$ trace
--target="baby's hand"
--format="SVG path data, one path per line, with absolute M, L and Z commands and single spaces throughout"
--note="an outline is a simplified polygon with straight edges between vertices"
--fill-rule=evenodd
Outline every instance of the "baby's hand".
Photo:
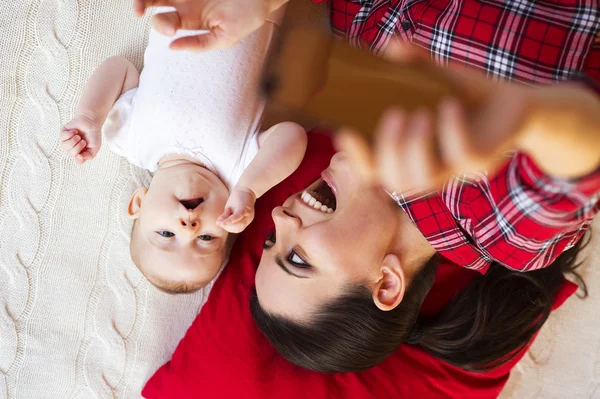
M 250 189 L 234 187 L 226 204 L 224 212 L 217 220 L 217 225 L 231 233 L 239 233 L 245 229 L 252 221 L 254 217 L 254 206 L 256 199 L 255 195 Z
M 81 164 L 94 158 L 100 149 L 102 140 L 101 127 L 91 119 L 83 116 L 76 116 L 61 129 L 59 136 L 61 144 L 60 146 L 62 150 L 75 159 L 76 163 Z

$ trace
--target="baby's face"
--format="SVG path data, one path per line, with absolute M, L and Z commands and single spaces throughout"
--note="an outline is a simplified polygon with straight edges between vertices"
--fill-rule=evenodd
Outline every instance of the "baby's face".
M 226 254 L 227 232 L 215 223 L 223 211 L 229 194 L 227 188 L 217 176 L 203 167 L 188 163 L 159 169 L 155 175 L 147 191 L 143 188 L 136 190 L 129 206 L 129 213 L 136 221 L 132 235 L 131 254 L 136 264 L 151 283 L 167 291 L 189 291 L 202 287 L 211 281 L 218 272 Z

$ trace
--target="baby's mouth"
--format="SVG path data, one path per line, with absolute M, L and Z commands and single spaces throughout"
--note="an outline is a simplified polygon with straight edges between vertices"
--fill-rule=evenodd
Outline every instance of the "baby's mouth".
M 188 210 L 193 210 L 197 208 L 198 206 L 204 202 L 204 198 L 194 198 L 192 199 L 180 200 L 180 203 Z
M 306 203 L 308 206 L 325 213 L 331 214 L 331 213 L 335 212 L 337 203 L 335 195 L 330 187 L 323 179 L 319 179 L 314 183 L 302 192 L 301 197 L 302 201 Z

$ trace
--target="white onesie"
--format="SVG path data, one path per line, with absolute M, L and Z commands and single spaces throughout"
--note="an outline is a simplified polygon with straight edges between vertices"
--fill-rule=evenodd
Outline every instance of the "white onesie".
M 139 87 L 124 93 L 114 105 L 103 128 L 106 141 L 112 151 L 127 158 L 131 163 L 154 172 L 158 169 L 158 162 L 167 154 L 184 154 L 194 157 L 219 176 L 230 189 L 236 184 L 241 175 L 258 151 L 257 139 L 264 106 L 259 86 L 264 62 L 277 26 L 270 22 L 230 49 L 210 51 L 196 54 L 184 51 L 172 51 L 168 47 L 173 38 L 165 37 L 152 29 L 145 55 L 145 65 L 140 77 Z

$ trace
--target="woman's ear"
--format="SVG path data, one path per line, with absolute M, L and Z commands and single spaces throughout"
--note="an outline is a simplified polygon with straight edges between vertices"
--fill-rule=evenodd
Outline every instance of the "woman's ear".
M 381 274 L 381 278 L 375 285 L 372 290 L 373 298 L 375 304 L 381 311 L 390 311 L 397 307 L 401 302 L 405 293 L 406 281 L 404 271 L 402 265 L 398 256 L 394 254 L 387 254 L 384 259 L 380 268 Z
M 135 190 L 132 196 L 128 205 L 127 211 L 129 218 L 134 219 L 139 218 L 139 213 L 142 203 L 144 197 L 148 190 L 144 187 L 140 187 Z

